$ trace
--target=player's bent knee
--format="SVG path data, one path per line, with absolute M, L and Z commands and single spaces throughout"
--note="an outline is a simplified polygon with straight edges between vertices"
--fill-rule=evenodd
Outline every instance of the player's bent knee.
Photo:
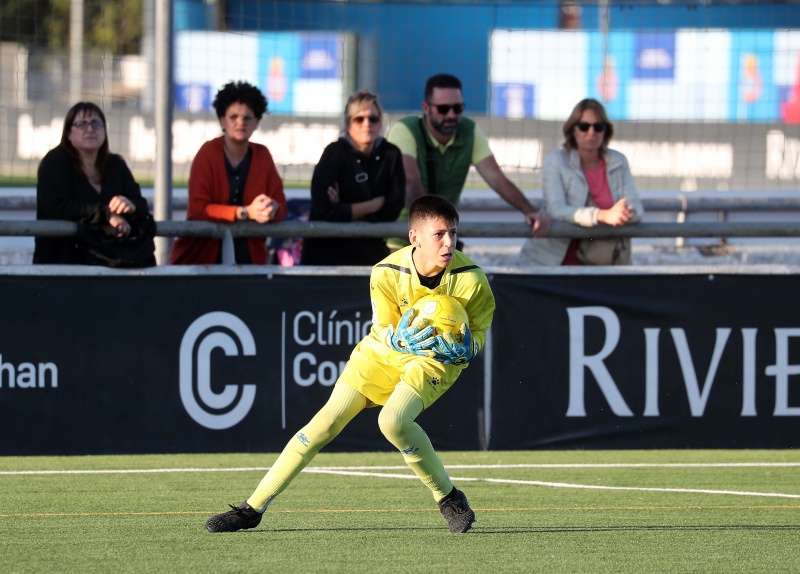
M 378 423 L 381 433 L 395 446 L 402 449 L 405 441 L 407 424 L 400 420 L 392 416 L 386 415 L 386 411 L 381 411 L 378 418 Z

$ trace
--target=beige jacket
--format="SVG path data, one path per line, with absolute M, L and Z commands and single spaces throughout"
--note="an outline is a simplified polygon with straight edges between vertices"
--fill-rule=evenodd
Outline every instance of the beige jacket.
M 543 192 L 546 211 L 554 221 L 573 223 L 583 227 L 592 227 L 598 225 L 597 218 L 599 208 L 586 206 L 589 195 L 589 188 L 580 163 L 579 151 L 561 148 L 548 154 L 545 159 L 543 170 Z M 637 212 L 632 223 L 640 222 L 644 210 L 638 195 L 628 163 L 624 155 L 609 148 L 604 154 L 607 178 L 614 202 L 626 197 Z M 569 238 L 544 238 L 530 238 L 524 243 L 516 262 L 519 265 L 536 265 L 555 266 L 560 265 L 563 260 L 570 242 Z

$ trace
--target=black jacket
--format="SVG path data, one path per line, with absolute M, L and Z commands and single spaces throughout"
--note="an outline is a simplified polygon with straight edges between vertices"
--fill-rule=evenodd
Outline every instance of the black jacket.
M 37 185 L 37 220 L 52 220 L 85 221 L 92 223 L 105 223 L 109 220 L 108 204 L 113 196 L 122 195 L 132 200 L 137 209 L 129 219 L 139 219 L 148 215 L 147 201 L 142 197 L 140 188 L 122 157 L 115 154 L 109 154 L 103 176 L 100 194 L 95 190 L 86 178 L 76 173 L 65 150 L 59 146 L 48 152 L 39 165 Z M 74 237 L 36 237 L 33 264 L 78 264 L 83 262 Z
M 309 220 L 313 221 L 352 222 L 351 205 L 380 196 L 386 197 L 382 209 L 364 218 L 369 222 L 395 222 L 405 203 L 405 178 L 401 150 L 381 137 L 368 157 L 356 149 L 343 137 L 327 146 L 314 170 L 311 186 L 311 208 Z M 305 238 L 303 244 L 302 265 L 374 265 L 390 253 L 382 238 Z M 339 203 L 331 203 L 326 190 L 338 182 Z M 363 180 L 366 173 L 366 182 L 360 183 L 357 179 Z

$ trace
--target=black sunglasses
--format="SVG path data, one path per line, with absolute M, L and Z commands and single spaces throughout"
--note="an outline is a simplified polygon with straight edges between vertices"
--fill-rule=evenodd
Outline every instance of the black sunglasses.
M 380 117 L 377 115 L 370 115 L 368 116 L 354 116 L 350 119 L 357 124 L 361 124 L 368 119 L 371 124 L 375 124 L 380 123 Z
M 596 133 L 600 133 L 604 132 L 606 128 L 606 124 L 603 122 L 590 123 L 588 122 L 579 122 L 576 124 L 580 131 L 584 132 L 588 131 L 590 127 L 593 127 Z
M 449 104 L 434 104 L 430 102 L 427 102 L 429 106 L 435 108 L 440 115 L 446 115 L 450 112 L 451 108 L 457 116 L 464 111 L 465 107 L 465 103 Z

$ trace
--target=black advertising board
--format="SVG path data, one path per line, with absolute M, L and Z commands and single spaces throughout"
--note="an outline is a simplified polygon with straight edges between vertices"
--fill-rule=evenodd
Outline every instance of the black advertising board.
M 293 433 L 307 423 L 325 401 L 354 344 L 369 328 L 371 316 L 367 277 L 276 277 L 240 274 L 227 276 L 0 277 L 3 325 L 0 335 L 0 417 L 10 432 L 0 448 L 2 455 L 176 452 L 280 452 Z M 450 393 L 419 419 L 438 446 L 454 449 L 478 449 L 483 370 L 479 360 L 467 370 Z M 386 450 L 392 448 L 378 430 L 376 408 L 360 413 L 327 450 Z M 470 405 L 465 413 L 453 407 Z
M 370 326 L 367 274 L 177 273 L 165 273 L 79 275 L 7 274 L 0 276 L 0 419 L 6 429 L 0 455 L 207 452 L 277 452 L 323 405 L 354 344 Z M 498 305 L 487 346 L 449 392 L 418 418 L 437 449 L 794 448 L 800 428 L 800 328 L 793 301 L 800 283 L 794 274 L 494 274 L 489 277 Z M 392 450 L 378 429 L 376 408 L 361 413 L 325 450 Z
M 796 301 L 800 279 L 793 275 L 646 275 L 611 274 L 602 275 L 497 276 L 492 279 L 498 308 L 493 327 L 492 413 L 502 415 L 502 424 L 493 420 L 489 449 L 563 448 L 792 448 L 800 442 L 800 321 Z

